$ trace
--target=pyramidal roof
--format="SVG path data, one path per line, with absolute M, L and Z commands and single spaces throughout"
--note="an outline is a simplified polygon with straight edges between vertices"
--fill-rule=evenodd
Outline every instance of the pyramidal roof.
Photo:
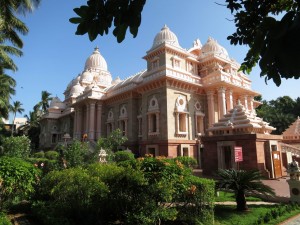
M 247 134 L 252 134 L 256 133 L 265 134 L 270 134 L 275 128 L 271 126 L 266 122 L 262 120 L 262 118 L 257 117 L 255 110 L 251 111 L 247 110 L 240 102 L 232 109 L 228 113 L 210 128 L 207 130 L 214 135 Z
M 290 125 L 288 129 L 283 132 L 283 136 L 285 137 L 286 136 L 300 136 L 300 118 L 299 115 L 295 122 Z

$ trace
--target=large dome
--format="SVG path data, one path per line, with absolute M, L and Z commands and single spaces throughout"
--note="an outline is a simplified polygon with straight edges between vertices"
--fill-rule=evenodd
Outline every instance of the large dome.
M 165 43 L 178 47 L 180 47 L 177 37 L 169 28 L 165 25 L 161 30 L 155 37 L 153 43 L 152 48 L 154 48 L 160 45 L 160 44 Z
M 105 60 L 101 54 L 100 53 L 98 48 L 97 46 L 91 56 L 89 56 L 89 57 L 86 61 L 84 70 L 102 70 L 107 71 L 107 64 Z
M 229 58 L 229 56 L 227 50 L 219 44 L 218 43 L 217 41 L 210 37 L 209 36 L 208 40 L 203 46 L 201 50 L 203 55 L 204 56 L 212 54 L 215 54 L 221 56 L 225 58 Z

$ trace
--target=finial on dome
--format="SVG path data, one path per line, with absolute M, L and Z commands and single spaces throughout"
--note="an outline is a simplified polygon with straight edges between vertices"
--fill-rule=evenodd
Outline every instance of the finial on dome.
M 101 53 L 99 51 L 99 47 L 97 45 L 94 49 L 94 52 L 92 53 Z
M 201 42 L 199 38 L 197 38 L 193 43 L 193 47 L 202 47 L 202 46 Z
M 169 29 L 167 25 L 165 23 L 163 27 L 161 30 L 168 29 Z

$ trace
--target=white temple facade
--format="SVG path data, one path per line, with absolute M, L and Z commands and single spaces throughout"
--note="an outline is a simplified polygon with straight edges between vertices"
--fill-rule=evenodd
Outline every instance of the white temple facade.
M 163 155 L 170 157 L 183 156 L 191 156 L 199 159 L 200 149 L 202 143 L 200 139 L 215 130 L 213 124 L 219 121 L 238 104 L 242 105 L 245 110 L 251 114 L 259 103 L 254 101 L 254 97 L 260 94 L 251 89 L 251 82 L 248 76 L 239 71 L 240 66 L 216 40 L 209 38 L 203 46 L 199 40 L 194 41 L 190 49 L 186 49 L 181 46 L 176 35 L 165 25 L 155 37 L 152 45 L 143 58 L 146 62 L 146 69 L 124 80 L 117 77 L 113 78 L 108 69 L 107 63 L 97 47 L 87 59 L 83 71 L 67 85 L 64 95 L 64 99 L 54 98 L 51 103 L 47 113 L 42 116 L 41 122 L 40 149 L 52 149 L 60 142 L 64 142 L 63 137 L 67 132 L 74 139 L 82 140 L 84 134 L 90 142 L 96 142 L 99 137 L 107 137 L 114 129 L 119 128 L 128 139 L 126 146 L 138 155 L 148 154 Z

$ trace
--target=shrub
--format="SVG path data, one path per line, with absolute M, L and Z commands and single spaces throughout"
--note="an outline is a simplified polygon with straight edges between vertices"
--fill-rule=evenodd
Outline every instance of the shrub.
M 29 156 L 30 152 L 30 140 L 25 136 L 19 136 L 15 137 L 9 137 L 3 138 L 3 145 L 2 143 L 3 149 L 3 154 L 6 156 L 13 157 L 26 158 Z
M 18 198 L 21 200 L 29 198 L 35 191 L 35 187 L 38 182 L 38 176 L 40 175 L 40 171 L 31 164 L 19 158 L 15 158 L 9 157 L 3 156 L 5 157 L 0 157 L 0 197 L 1 195 L 0 202 L 0 208 L 6 207 L 8 205 L 15 199 Z
M 49 173 L 49 172 L 54 170 L 58 170 L 62 169 L 62 166 L 59 160 L 50 160 L 46 158 L 28 158 L 27 161 L 31 163 L 36 167 L 40 169 L 41 169 L 44 174 Z
M 115 162 L 118 162 L 116 163 L 120 162 L 134 159 L 134 154 L 130 152 L 126 151 L 119 151 L 115 153 L 114 154 L 114 158 Z
M 45 157 L 45 153 L 42 151 L 38 152 L 37 152 L 33 154 L 33 157 L 36 158 L 44 158 Z
M 264 219 L 264 223 L 268 223 L 272 218 L 272 216 L 271 212 L 267 212 L 264 216 L 263 221 Z
M 106 164 L 96 163 L 88 165 L 86 169 L 74 168 L 58 171 L 49 172 L 42 180 L 40 200 L 46 201 L 36 203 L 36 213 L 41 214 L 46 213 L 45 218 L 48 222 L 43 220 L 44 224 L 57 224 L 63 219 L 67 220 L 63 224 L 81 224 L 114 224 L 117 222 L 120 224 L 136 224 L 145 225 L 156 224 L 160 221 L 163 225 L 175 220 L 184 224 L 212 224 L 213 218 L 213 209 L 214 187 L 215 185 L 213 181 L 192 176 L 191 170 L 185 167 L 180 161 L 167 159 L 164 157 L 147 157 L 136 160 L 133 159 L 119 162 L 122 166 L 116 163 Z M 186 206 L 178 207 L 169 207 L 172 205 L 181 201 Z
M 89 152 L 88 143 L 83 143 L 77 140 L 67 147 L 66 151 L 64 151 L 65 158 L 67 162 L 67 167 L 73 167 L 80 166 L 84 165 L 84 161 L 85 157 L 88 153 Z
M 3 225 L 12 225 L 9 219 L 4 213 L 0 212 L 0 224 Z
M 185 192 L 182 192 L 180 202 L 184 203 L 182 207 L 179 208 L 179 218 L 184 221 L 188 222 L 188 224 L 198 224 L 197 220 L 201 217 L 201 223 L 206 224 L 213 224 L 214 216 L 214 212 L 215 182 L 212 180 L 201 178 L 194 176 L 190 176 L 185 179 L 184 183 L 186 187 Z M 194 205 L 194 208 L 189 206 Z
M 49 151 L 45 152 L 45 158 L 52 160 L 57 160 L 59 156 L 59 153 L 55 151 Z
M 88 224 L 89 219 L 98 212 L 100 206 L 105 207 L 102 203 L 106 197 L 109 191 L 107 186 L 102 181 L 95 177 L 89 175 L 86 170 L 78 168 L 72 168 L 60 171 L 53 171 L 47 174 L 41 181 L 41 193 L 43 198 L 47 199 L 51 206 L 48 206 L 53 209 L 53 216 L 58 218 L 60 220 L 65 217 L 71 221 L 73 220 L 78 221 L 84 221 Z
M 192 167 L 197 165 L 197 160 L 194 158 L 186 156 L 180 156 L 173 159 L 176 160 L 177 160 L 187 167 Z

